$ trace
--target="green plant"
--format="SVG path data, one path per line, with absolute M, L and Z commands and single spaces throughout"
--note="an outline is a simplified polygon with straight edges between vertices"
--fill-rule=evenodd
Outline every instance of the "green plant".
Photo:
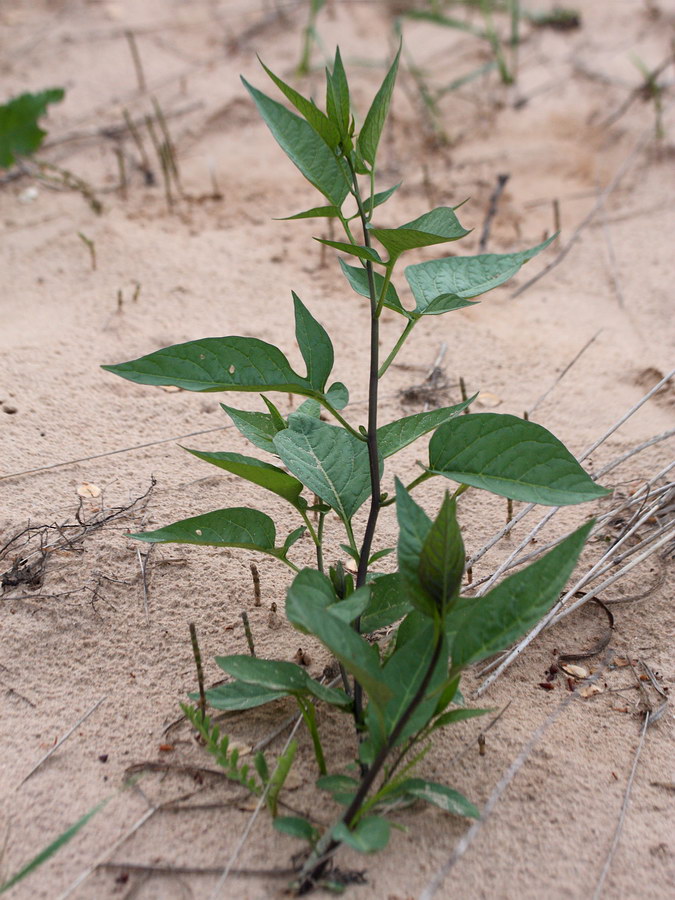
M 61 101 L 64 96 L 64 90 L 60 88 L 52 88 L 36 94 L 25 93 L 0 106 L 0 169 L 12 166 L 19 157 L 30 156 L 40 147 L 46 132 L 38 126 L 38 120 L 46 114 L 48 105 Z
M 422 320 L 470 306 L 474 298 L 503 283 L 550 242 L 516 253 L 442 258 L 409 265 L 404 273 L 417 305 L 411 311 L 403 306 L 392 277 L 399 261 L 410 250 L 458 240 L 467 234 L 452 208 L 439 207 L 397 227 L 375 224 L 375 212 L 397 189 L 376 190 L 377 152 L 397 73 L 400 49 L 357 134 L 347 80 L 339 51 L 327 76 L 326 112 L 263 67 L 297 113 L 244 82 L 266 124 L 285 153 L 324 199 L 323 204 L 288 218 L 330 217 L 344 230 L 344 241 L 319 239 L 347 256 L 339 262 L 349 287 L 367 300 L 370 346 L 367 423 L 358 425 L 349 412 L 347 387 L 330 379 L 334 358 L 332 340 L 297 295 L 293 294 L 296 336 L 307 370 L 299 375 L 278 347 L 252 337 L 209 338 L 166 348 L 136 360 L 103 368 L 136 383 L 179 386 L 190 391 L 261 391 L 267 412 L 223 408 L 242 435 L 258 448 L 278 458 L 279 465 L 238 453 L 189 450 L 193 455 L 271 491 L 291 504 L 300 526 L 278 540 L 274 522 L 265 512 L 246 508 L 225 508 L 134 536 L 140 540 L 245 548 L 273 556 L 295 573 L 286 598 L 286 616 L 297 629 L 318 639 L 338 659 L 342 687 L 325 686 L 298 665 L 238 655 L 218 658 L 217 663 L 234 680 L 205 692 L 209 706 L 226 711 L 250 709 L 290 695 L 297 700 L 312 738 L 320 775 L 317 785 L 344 807 L 335 824 L 320 835 L 309 821 L 293 817 L 276 818 L 275 826 L 308 842 L 308 854 L 294 887 L 304 894 L 324 878 L 333 852 L 343 843 L 368 853 L 384 847 L 389 836 L 388 808 L 421 799 L 458 815 L 477 816 L 476 806 L 449 787 L 410 775 L 436 730 L 483 711 L 464 708 L 458 688 L 463 670 L 509 645 L 537 621 L 554 602 L 573 569 L 592 523 L 578 529 L 530 566 L 508 577 L 482 598 L 460 595 L 466 557 L 456 510 L 465 491 L 478 487 L 508 498 L 551 505 L 575 504 L 605 495 L 560 442 L 542 426 L 510 415 L 487 413 L 461 415 L 473 400 L 379 424 L 378 386 L 413 329 Z M 313 708 L 318 701 L 353 719 L 357 737 L 356 764 L 350 775 L 328 771 Z M 394 495 L 382 491 L 385 462 L 410 443 L 432 431 L 427 467 L 406 486 L 396 478 Z M 382 575 L 372 565 L 395 549 L 375 545 L 380 511 L 395 503 L 399 529 L 396 570 Z M 335 514 L 345 534 L 341 549 L 357 563 L 355 580 L 340 564 L 325 567 L 324 521 Z M 432 520 L 412 497 L 415 487 L 435 476 L 457 483 Z M 249 779 L 197 710 L 189 717 L 236 780 Z M 379 323 L 384 306 L 401 317 L 401 334 L 383 361 L 379 358 Z M 294 559 L 297 542 L 306 531 L 315 547 L 316 567 L 302 569 Z M 267 393 L 295 393 L 304 399 L 298 410 L 284 417 Z M 384 650 L 364 635 L 400 622 Z M 368 502 L 366 526 L 354 516 Z M 253 780 L 252 790 L 258 794 L 264 781 Z M 335 424 L 320 418 L 322 408 Z

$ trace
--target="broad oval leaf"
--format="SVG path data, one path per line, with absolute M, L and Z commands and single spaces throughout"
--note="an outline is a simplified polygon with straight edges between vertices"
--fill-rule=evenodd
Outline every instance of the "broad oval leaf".
M 473 605 L 457 625 L 457 631 L 452 648 L 452 668 L 456 671 L 505 649 L 537 623 L 558 598 L 572 572 L 594 522 L 591 521 L 580 528 L 541 558 L 524 569 L 508 577 Z
M 481 413 L 458 418 L 439 427 L 429 443 L 430 472 L 513 499 L 553 506 L 571 505 L 604 496 L 609 492 L 595 483 L 561 442 L 542 426 L 507 414 Z
M 432 804 L 451 814 L 475 818 L 480 818 L 480 812 L 476 806 L 460 793 L 444 785 L 419 778 L 409 778 L 398 787 L 397 792 Z
M 304 669 L 294 663 L 262 659 L 248 655 L 233 655 L 225 657 L 215 657 L 219 667 L 239 681 L 254 685 L 265 690 L 282 692 L 288 694 L 305 694 L 310 693 L 329 704 L 341 707 L 349 706 L 351 702 L 344 692 L 327 687 L 312 679 Z
M 319 392 L 323 391 L 333 366 L 334 358 L 333 346 L 330 338 L 323 326 L 313 317 L 307 308 L 296 294 L 292 291 L 295 315 L 295 329 L 296 339 L 307 368 L 307 378 L 312 386 Z
M 278 467 L 251 457 L 231 452 L 210 452 L 184 448 L 193 455 L 222 469 L 233 473 L 243 479 L 261 486 L 285 499 L 296 507 L 300 507 L 300 495 L 303 489 L 302 483 Z
M 350 830 L 344 822 L 339 822 L 333 829 L 332 835 L 335 840 L 345 844 L 360 852 L 367 853 L 377 852 L 387 846 L 390 834 L 390 822 L 382 817 L 372 816 L 361 818 L 353 830 Z
M 377 150 L 383 127 L 387 117 L 391 98 L 396 78 L 401 51 L 400 47 L 371 105 L 357 139 L 357 147 L 362 156 L 370 165 L 374 167 Z
M 477 398 L 478 392 L 470 398 L 460 404 L 404 417 L 381 427 L 377 430 L 378 440 L 378 447 L 384 459 L 393 455 L 420 437 L 463 412 Z
M 369 225 L 368 227 L 372 235 L 385 246 L 390 256 L 390 263 L 405 251 L 426 246 L 457 240 L 470 233 L 461 226 L 453 209 L 449 207 L 439 207 L 395 229 L 382 229 Z
M 235 711 L 255 708 L 273 701 L 287 696 L 287 691 L 275 691 L 263 688 L 258 685 L 241 682 L 231 682 L 226 684 L 219 685 L 206 691 L 206 701 L 210 707 L 225 711 Z M 195 694 L 190 697 L 195 700 L 199 699 L 199 695 Z
M 344 170 L 338 161 L 333 151 L 309 123 L 249 84 L 243 77 L 242 82 L 251 95 L 261 115 L 278 144 L 307 180 L 315 187 L 336 207 L 341 206 L 349 190 L 349 185 Z
M 531 259 L 548 246 L 555 236 L 528 250 L 508 254 L 485 254 L 469 257 L 451 257 L 427 261 L 406 267 L 404 273 L 416 300 L 416 313 L 427 314 L 448 311 L 443 305 L 444 298 L 458 298 L 469 299 L 487 292 L 500 285 L 517 273 L 523 264 Z
M 361 266 L 349 266 L 340 257 L 338 260 L 344 274 L 353 290 L 360 295 L 370 300 L 370 291 L 367 270 Z M 403 307 L 393 284 L 390 282 L 385 293 L 384 306 L 402 315 L 410 320 L 413 316 Z M 375 286 L 378 299 L 381 295 L 385 279 L 379 272 L 373 272 Z
M 214 546 L 228 546 L 256 550 L 275 555 L 275 540 L 276 534 L 274 522 L 268 515 L 257 510 L 246 508 L 228 508 L 214 511 L 206 514 L 182 520 L 154 531 L 131 534 L 134 538 L 151 543 L 183 543 Z
M 114 365 L 105 365 L 101 367 L 135 383 L 154 385 L 173 385 L 195 392 L 218 391 L 256 391 L 267 390 L 311 394 L 315 393 L 309 381 L 295 372 L 282 352 L 275 346 L 256 338 L 233 336 L 232 337 L 208 338 L 167 347 L 135 360 Z
M 305 818 L 293 816 L 276 816 L 273 820 L 273 826 L 277 831 L 308 842 L 311 844 L 315 842 L 319 836 L 318 830 Z
M 349 521 L 370 494 L 370 476 L 367 444 L 342 429 L 306 415 L 296 414 L 289 419 L 289 428 L 277 434 L 273 439 L 277 453 L 292 473 L 305 485 L 333 508 L 344 521 Z

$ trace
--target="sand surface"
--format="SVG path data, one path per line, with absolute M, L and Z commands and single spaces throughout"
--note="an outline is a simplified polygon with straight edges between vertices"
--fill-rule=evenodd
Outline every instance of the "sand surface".
M 364 305 L 345 285 L 334 258 L 310 239 L 328 234 L 324 221 L 285 223 L 273 220 L 317 204 L 316 197 L 271 139 L 240 84 L 239 74 L 273 94 L 255 54 L 290 79 L 299 54 L 307 4 L 235 0 L 3 3 L 0 15 L 2 97 L 61 84 L 67 99 L 51 109 L 40 159 L 83 178 L 103 205 L 100 215 L 78 190 L 60 190 L 34 173 L 0 176 L 0 407 L 0 571 L 24 575 L 0 593 L 0 881 L 102 800 L 110 802 L 73 841 L 9 895 L 18 898 L 206 898 L 249 826 L 254 807 L 241 789 L 200 768 L 216 768 L 180 718 L 179 704 L 196 685 L 187 624 L 196 623 L 209 684 L 221 678 L 214 656 L 247 651 L 240 613 L 248 611 L 258 654 L 290 660 L 301 646 L 317 676 L 329 660 L 327 654 L 291 628 L 281 614 L 289 571 L 269 558 L 259 559 L 263 606 L 254 608 L 248 552 L 163 545 L 149 551 L 127 534 L 221 507 L 251 504 L 277 516 L 279 534 L 298 525 L 284 504 L 187 454 L 178 446 L 254 453 L 218 406 L 260 408 L 256 395 L 202 395 L 131 385 L 99 369 L 170 344 L 211 335 L 252 335 L 278 344 L 299 368 L 291 315 L 293 289 L 331 333 L 337 354 L 334 376 L 350 385 L 354 422 L 365 416 L 367 331 Z M 498 174 L 510 175 L 489 233 L 488 250 L 503 253 L 532 246 L 554 231 L 556 200 L 561 232 L 558 242 L 480 305 L 420 324 L 382 384 L 382 421 L 460 400 L 459 376 L 485 410 L 531 415 L 581 454 L 673 368 L 675 126 L 672 64 L 662 70 L 662 136 L 656 137 L 654 102 L 643 96 L 635 56 L 653 70 L 669 56 L 675 21 L 674 0 L 578 0 L 581 28 L 560 32 L 524 23 L 516 86 L 504 87 L 493 70 L 443 95 L 431 119 L 411 72 L 418 69 L 434 92 L 489 61 L 487 45 L 468 34 L 415 21 L 404 24 L 405 57 L 380 160 L 380 187 L 404 183 L 378 221 L 398 225 L 436 206 L 469 201 L 459 213 L 472 234 L 456 250 L 475 254 Z M 648 704 L 656 708 L 663 697 L 644 679 L 646 663 L 664 695 L 675 678 L 672 562 L 656 553 L 602 593 L 603 601 L 636 600 L 612 607 L 616 624 L 607 651 L 578 665 L 598 669 L 600 692 L 558 708 L 571 694 L 563 674 L 542 688 L 558 654 L 591 647 L 607 626 L 602 610 L 591 603 L 539 637 L 478 701 L 479 674 L 468 674 L 464 693 L 496 713 L 441 733 L 419 770 L 484 804 L 540 727 L 558 710 L 472 842 L 437 889 L 437 898 L 592 898 L 616 830 Z M 645 735 L 622 831 L 600 897 L 660 899 L 675 896 L 673 713 L 669 708 Z M 339 867 L 364 872 L 364 884 L 350 888 L 353 898 L 418 898 L 452 855 L 471 823 L 427 807 L 402 812 L 388 849 L 374 858 L 341 852 Z M 329 2 L 317 24 L 327 54 L 340 42 L 358 109 L 365 110 L 395 46 L 392 12 L 408 3 Z M 287 866 L 298 845 L 259 816 L 245 839 L 221 897 L 280 897 L 287 879 L 264 873 Z M 632 456 L 600 481 L 615 491 L 608 501 L 561 513 L 539 540 L 547 540 L 638 489 L 673 460 L 672 437 Z M 593 472 L 674 425 L 675 388 L 670 384 L 648 401 L 586 460 Z M 316 771 L 309 738 L 299 731 L 300 749 L 284 801 L 326 825 L 338 811 L 312 787 Z M 183 193 L 169 206 L 144 117 L 153 114 L 152 96 L 162 105 L 176 148 Z M 468 492 L 459 509 L 469 553 L 477 551 L 505 522 L 505 503 Z M 294 710 L 281 703 L 230 718 L 225 727 L 246 748 L 268 735 Z M 321 712 L 320 725 L 333 771 L 341 771 L 353 754 L 351 730 L 334 714 Z M 488 576 L 544 513 L 538 510 L 476 565 L 473 578 Z M 412 478 L 425 451 L 423 440 L 405 450 L 386 474 Z M 137 122 L 152 175 L 123 123 L 123 109 Z M 399 319 L 384 313 L 382 347 L 388 351 L 399 334 Z M 431 480 L 417 494 L 431 514 L 440 502 L 439 484 Z M 435 392 L 408 390 L 424 383 L 436 361 L 444 372 Z M 569 247 L 560 264 L 516 297 L 513 293 Z M 126 32 L 134 32 L 146 88 L 140 89 Z M 96 709 L 35 772 L 36 763 L 98 702 Z M 486 737 L 484 756 L 476 743 L 482 727 L 511 702 Z M 381 547 L 394 536 L 393 515 L 383 516 Z M 300 89 L 319 91 L 320 73 L 298 81 Z M 295 559 L 309 565 L 312 546 L 303 541 Z M 120 191 L 117 150 L 125 161 L 126 192 Z M 601 539 L 588 547 L 586 568 L 603 549 Z M 282 749 L 288 729 L 269 745 L 271 758 Z M 142 773 L 133 787 L 121 790 L 130 772 Z M 166 875 L 163 866 L 204 870 Z M 95 267 L 82 235 L 95 246 Z M 646 522 L 640 540 L 660 524 Z

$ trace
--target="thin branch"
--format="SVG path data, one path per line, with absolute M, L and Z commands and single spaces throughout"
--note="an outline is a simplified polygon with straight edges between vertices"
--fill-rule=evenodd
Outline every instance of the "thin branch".
M 551 385 L 539 398 L 535 403 L 528 411 L 528 417 L 531 418 L 534 412 L 555 388 L 586 351 L 595 341 L 601 333 L 603 329 L 599 329 L 586 343 L 578 352 L 557 377 Z
M 107 695 L 101 698 L 92 705 L 87 711 L 66 733 L 34 766 L 18 785 L 17 789 L 25 783 L 43 764 L 48 759 L 59 749 L 78 727 L 84 723 L 103 702 L 107 699 Z

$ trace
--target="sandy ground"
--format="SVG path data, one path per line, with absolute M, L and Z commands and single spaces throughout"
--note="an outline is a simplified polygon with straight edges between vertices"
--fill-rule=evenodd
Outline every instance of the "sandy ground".
M 187 623 L 196 622 L 209 683 L 219 678 L 215 655 L 246 651 L 240 612 L 247 609 L 259 654 L 290 660 L 301 644 L 318 675 L 328 658 L 269 609 L 282 603 L 288 572 L 270 559 L 259 560 L 264 605 L 254 608 L 247 553 L 168 546 L 142 550 L 126 533 L 220 507 L 250 503 L 278 516 L 279 529 L 296 527 L 286 509 L 183 452 L 179 445 L 251 452 L 217 405 L 220 397 L 144 388 L 117 379 L 98 368 L 177 342 L 210 335 L 254 335 L 279 344 L 299 364 L 292 331 L 290 290 L 296 290 L 331 333 L 336 347 L 336 376 L 350 383 L 355 419 L 364 413 L 367 338 L 363 306 L 343 283 L 334 260 L 310 240 L 326 226 L 272 220 L 315 204 L 315 198 L 269 137 L 238 82 L 240 73 L 267 90 L 254 54 L 292 78 L 307 10 L 294 4 L 239 0 L 64 2 L 3 3 L 0 13 L 2 95 L 62 84 L 67 99 L 51 109 L 42 160 L 71 171 L 93 187 L 104 208 L 98 216 L 81 192 L 56 190 L 32 175 L 4 179 L 0 191 L 2 236 L 0 405 L 0 541 L 3 573 L 23 558 L 36 565 L 34 579 L 5 584 L 0 600 L 0 795 L 0 881 L 102 799 L 110 802 L 67 847 L 11 893 L 11 897 L 146 898 L 207 897 L 249 824 L 253 807 L 235 786 L 195 768 L 212 765 L 179 718 L 178 703 L 196 686 Z M 475 230 L 459 251 L 474 254 L 498 173 L 510 175 L 491 228 L 488 249 L 505 252 L 534 245 L 554 229 L 553 201 L 559 201 L 559 243 L 478 306 L 420 325 L 383 385 L 382 421 L 459 398 L 458 379 L 483 392 L 482 407 L 523 415 L 555 384 L 532 416 L 580 453 L 632 407 L 673 365 L 674 120 L 671 89 L 663 93 L 663 137 L 655 138 L 654 105 L 636 92 L 641 82 L 632 55 L 654 70 L 668 56 L 675 18 L 673 0 L 579 0 L 582 28 L 564 32 L 525 26 L 516 87 L 503 88 L 493 71 L 443 96 L 435 126 L 421 102 L 410 67 L 420 67 L 434 90 L 472 71 L 487 59 L 484 45 L 467 34 L 418 22 L 404 25 L 406 58 L 382 155 L 380 185 L 404 184 L 382 216 L 393 224 L 468 197 L 461 222 Z M 598 694 L 558 707 L 571 694 L 562 675 L 542 688 L 557 653 L 591 646 L 606 626 L 601 610 L 590 605 L 541 636 L 480 700 L 497 711 L 511 704 L 487 735 L 484 756 L 475 742 L 484 720 L 468 722 L 440 736 L 419 770 L 484 804 L 542 723 L 559 711 L 435 896 L 467 898 L 591 898 L 614 837 L 644 719 L 645 705 L 662 699 L 647 681 L 639 691 L 627 659 L 645 661 L 665 694 L 674 679 L 672 572 L 666 559 L 653 556 L 602 594 L 604 601 L 640 599 L 613 607 L 615 624 Z M 675 896 L 673 713 L 669 709 L 646 732 L 621 837 L 601 894 L 607 898 L 665 898 Z M 427 808 L 403 813 L 388 849 L 374 859 L 342 853 L 340 867 L 366 871 L 352 897 L 400 900 L 418 896 L 450 858 L 469 823 Z M 393 44 L 391 3 L 330 2 L 317 23 L 327 53 L 340 42 L 359 108 L 365 110 Z M 244 842 L 222 897 L 277 897 L 287 882 L 263 873 L 287 866 L 297 847 L 260 816 Z M 593 470 L 673 426 L 674 388 L 654 396 L 590 457 Z M 184 195 L 169 208 L 143 117 L 153 112 L 152 95 L 162 104 L 176 145 Z M 616 491 L 598 512 L 658 473 L 673 457 L 672 437 L 634 456 L 601 481 Z M 285 802 L 327 824 L 337 811 L 312 789 L 315 769 L 309 741 L 304 735 Z M 471 553 L 504 523 L 504 503 L 467 494 L 460 512 Z M 281 704 L 231 718 L 226 728 L 248 747 L 272 732 L 293 710 Z M 334 771 L 349 762 L 352 741 L 343 721 L 324 713 L 319 721 Z M 445 341 L 445 387 L 430 397 L 400 393 L 424 382 Z M 123 108 L 139 123 L 155 184 L 146 183 L 137 146 L 121 125 Z M 561 264 L 515 298 L 512 293 L 559 254 L 592 212 Z M 479 562 L 473 577 L 488 575 L 517 541 L 509 537 Z M 422 442 L 404 451 L 394 471 L 408 477 L 425 451 Z M 140 91 L 125 31 L 134 32 L 147 87 Z M 206 867 L 206 872 L 165 875 L 131 865 Z M 36 763 L 100 700 L 100 705 L 33 774 Z M 383 318 L 383 348 L 391 347 L 399 326 L 392 312 Z M 433 480 L 417 498 L 433 512 L 441 495 Z M 589 515 L 586 507 L 567 512 L 550 534 Z M 116 149 L 126 159 L 127 195 L 120 192 Z M 234 406 L 254 408 L 252 395 L 223 397 Z M 556 378 L 592 338 L 596 338 L 557 384 Z M 123 791 L 125 777 L 140 767 L 143 776 Z M 659 76 L 666 88 L 674 83 L 672 65 Z M 382 541 L 393 534 L 392 518 L 384 518 Z M 320 83 L 316 74 L 301 82 L 308 91 Z M 81 235 L 95 244 L 96 268 Z M 310 562 L 310 546 L 302 544 L 299 561 Z M 466 695 L 481 682 L 469 674 Z M 267 751 L 280 751 L 286 732 Z M 597 668 L 603 655 L 580 664 Z

